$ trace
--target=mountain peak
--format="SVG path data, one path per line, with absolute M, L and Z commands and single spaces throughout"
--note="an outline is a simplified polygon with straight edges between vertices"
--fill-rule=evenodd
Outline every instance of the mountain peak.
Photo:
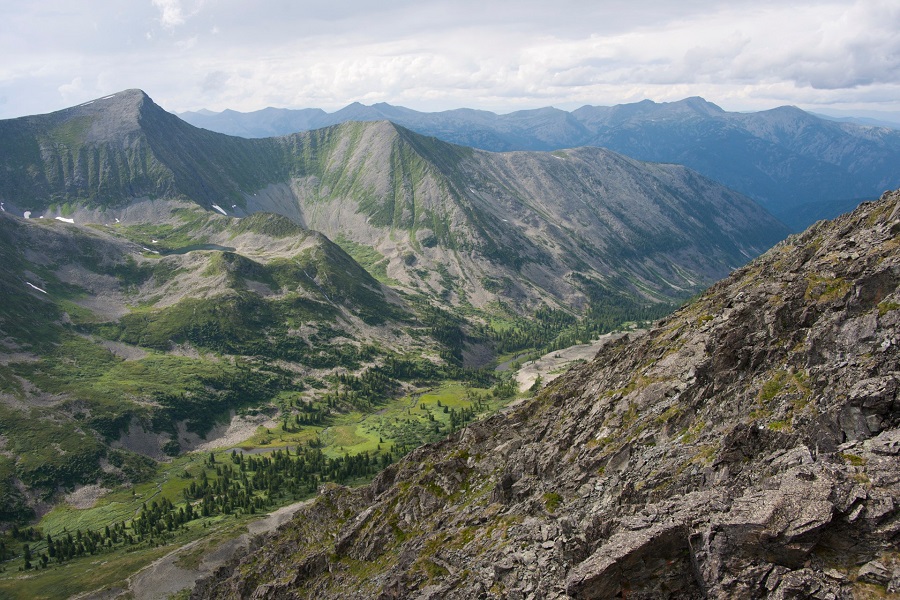
M 135 108 L 139 108 L 147 102 L 153 103 L 152 99 L 142 90 L 138 89 L 130 89 L 91 100 L 60 111 L 58 113 L 77 112 L 81 113 L 92 112 L 101 113 L 116 109 Z
M 781 118 L 801 119 L 807 121 L 818 121 L 822 119 L 797 107 L 792 105 L 785 105 L 765 111 L 762 111 L 757 114 L 775 116 Z
M 129 89 L 89 101 L 51 114 L 51 123 L 57 127 L 61 126 L 79 131 L 83 137 L 83 141 L 92 143 L 121 140 L 122 136 L 138 131 L 141 127 L 140 120 L 142 115 L 148 110 L 162 111 L 145 92 L 139 89 Z
M 698 96 L 693 96 L 672 104 L 680 104 L 688 107 L 698 112 L 705 114 L 712 114 L 723 113 L 725 112 L 721 107 Z

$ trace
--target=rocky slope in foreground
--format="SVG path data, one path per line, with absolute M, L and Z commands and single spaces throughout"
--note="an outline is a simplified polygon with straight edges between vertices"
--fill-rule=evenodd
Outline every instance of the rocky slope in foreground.
M 897 341 L 900 322 L 900 191 L 847 215 L 788 239 L 640 337 L 606 346 L 594 360 L 562 377 L 535 400 L 517 410 L 469 427 L 439 444 L 421 448 L 362 489 L 326 488 L 319 499 L 248 557 L 198 585 L 192 598 L 595 598 L 790 597 L 839 598 L 896 593 L 900 585 L 900 409 Z

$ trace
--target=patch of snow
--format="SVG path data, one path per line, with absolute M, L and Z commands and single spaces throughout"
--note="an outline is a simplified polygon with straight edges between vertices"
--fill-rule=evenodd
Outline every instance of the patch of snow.
M 86 106 L 92 104 L 94 102 L 93 100 L 79 105 L 77 106 Z
M 38 218 L 42 219 L 45 217 L 42 215 Z
M 111 95 L 101 98 L 102 100 L 109 99 L 115 97 L 115 94 L 114 94 L 112 95 Z
M 117 217 L 115 220 L 117 224 L 121 222 L 120 221 Z
M 29 282 L 25 282 L 26 284 L 27 285 L 36 290 L 42 293 L 47 294 L 47 292 L 43 289 Z
M 25 211 L 23 214 L 23 215 L 25 219 L 30 219 L 31 217 L 31 211 Z
M 66 218 L 58 216 L 54 219 L 71 224 L 75 223 L 74 219 Z
M 226 215 L 227 217 L 227 212 L 218 205 L 216 204 L 212 204 L 212 208 L 216 209 L 218 211 L 224 215 Z
M 151 243 L 155 244 L 158 243 L 158 240 L 153 239 L 152 238 Z
M 0 202 L 0 211 L 6 212 L 4 205 L 4 203 Z
M 560 160 L 565 160 L 564 157 L 563 157 L 553 154 L 550 155 Z

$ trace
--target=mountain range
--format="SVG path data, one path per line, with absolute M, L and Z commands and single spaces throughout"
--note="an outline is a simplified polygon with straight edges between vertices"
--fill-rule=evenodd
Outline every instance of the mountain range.
M 276 212 L 369 256 L 371 268 L 382 278 L 434 296 L 483 308 L 501 297 L 518 313 L 545 303 L 582 312 L 597 295 L 630 296 L 644 302 L 670 301 L 690 295 L 780 240 L 787 231 L 752 201 L 681 166 L 642 163 L 596 147 L 545 153 L 492 153 L 441 142 L 387 122 L 349 123 L 283 137 L 247 140 L 199 129 L 162 110 L 140 90 L 130 90 L 55 113 L 0 122 L 0 195 L 9 211 L 58 215 L 102 210 L 117 215 L 141 199 L 186 199 L 220 213 L 242 216 L 259 211 Z
M 586 146 L 601 146 L 639 160 L 681 164 L 750 197 L 798 232 L 817 219 L 833 217 L 854 207 L 863 199 L 871 199 L 900 184 L 900 130 L 828 120 L 789 106 L 753 113 L 729 112 L 699 97 L 669 103 L 641 102 L 608 107 L 586 106 L 570 112 L 552 108 L 519 111 L 500 115 L 488 111 L 464 109 L 427 113 L 382 103 L 367 106 L 355 103 L 331 114 L 319 109 L 265 109 L 249 113 L 200 111 L 180 114 L 186 121 L 207 129 L 250 138 L 278 136 L 350 121 L 388 120 L 417 132 L 454 143 L 494 151 L 531 150 L 545 151 Z
M 742 267 L 789 232 L 757 202 L 682 165 L 649 163 L 594 146 L 542 151 L 494 152 L 448 143 L 386 120 L 352 121 L 278 137 L 246 139 L 197 128 L 162 109 L 140 90 L 128 90 L 53 113 L 0 122 L 0 522 L 40 528 L 0 528 L 0 560 L 44 561 L 23 580 L 0 573 L 0 593 L 75 595 L 99 585 L 121 585 L 121 573 L 160 556 L 161 545 L 239 529 L 257 512 L 323 490 L 298 521 L 237 571 L 223 571 L 195 591 L 206 596 L 378 595 L 488 596 L 644 594 L 739 594 L 762 585 L 788 596 L 798 585 L 845 592 L 859 580 L 891 585 L 892 472 L 894 379 L 897 195 L 782 242 L 758 261 Z M 618 328 L 649 324 L 730 272 L 732 277 L 637 339 L 612 343 L 592 362 L 559 381 L 517 410 L 465 427 L 517 394 L 517 385 L 506 369 Z M 84 495 L 109 498 L 82 512 L 63 505 Z M 372 485 L 355 492 L 340 487 L 385 469 Z M 853 551 L 826 558 L 845 534 L 854 538 Z M 797 493 L 813 498 L 808 512 L 790 513 Z M 450 435 L 398 465 L 388 467 L 415 447 Z M 729 514 L 726 505 L 767 507 Z
M 578 341 L 631 320 L 652 319 L 786 236 L 785 228 L 749 199 L 680 166 L 644 163 L 598 148 L 540 152 L 492 153 L 445 143 L 387 122 L 349 123 L 278 138 L 249 140 L 199 129 L 162 110 L 143 92 L 132 89 L 55 113 L 0 122 L 0 251 L 2 255 L 2 434 L 11 454 L 0 459 L 0 480 L 10 519 L 54 498 L 55 490 L 100 481 L 110 484 L 140 480 L 142 457 L 160 460 L 198 445 L 213 426 L 238 410 L 269 405 L 273 399 L 339 373 L 378 377 L 380 394 L 396 393 L 414 381 L 463 376 L 453 369 L 484 366 L 498 353 Z M 65 453 L 47 455 L 46 435 L 64 440 Z M 322 395 L 314 386 L 307 402 Z
M 513 411 L 469 426 L 440 442 L 421 448 L 359 489 L 328 486 L 289 523 L 195 587 L 190 598 L 660 598 L 893 598 L 900 589 L 900 484 L 900 412 L 898 408 L 897 343 L 900 320 L 900 265 L 897 248 L 900 225 L 900 191 L 834 221 L 821 223 L 773 248 L 643 334 L 627 337 L 603 347 L 595 359 L 561 376 L 537 397 Z

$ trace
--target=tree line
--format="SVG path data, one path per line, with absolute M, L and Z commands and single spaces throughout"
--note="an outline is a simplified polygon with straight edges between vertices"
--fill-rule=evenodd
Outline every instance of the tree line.
M 35 527 L 20 529 L 14 526 L 6 536 L 0 539 L 0 560 L 6 561 L 17 556 L 22 558 L 21 569 L 45 568 L 52 562 L 59 564 L 71 559 L 126 547 L 152 546 L 169 542 L 192 521 L 224 515 L 253 515 L 271 508 L 283 501 L 294 500 L 313 494 L 320 485 L 326 482 L 345 484 L 370 478 L 395 461 L 398 455 L 392 447 L 332 458 L 325 455 L 314 441 L 304 447 L 275 451 L 270 455 L 256 457 L 232 450 L 229 461 L 221 462 L 211 452 L 198 476 L 182 473 L 192 481 L 183 489 L 181 501 L 175 502 L 165 498 L 144 503 L 134 519 L 110 523 L 98 530 L 88 529 L 43 536 Z

